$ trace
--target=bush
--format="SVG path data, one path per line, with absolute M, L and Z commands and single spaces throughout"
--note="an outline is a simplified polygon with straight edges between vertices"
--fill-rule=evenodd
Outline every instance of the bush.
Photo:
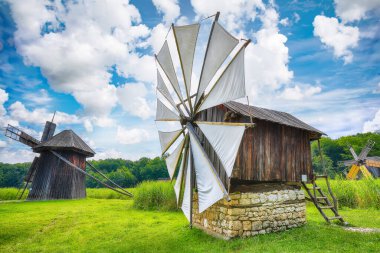
M 18 190 L 19 189 L 12 187 L 8 187 L 10 188 L 0 188 L 0 201 L 9 200 L 17 200 L 20 195 L 22 191 L 22 188 L 19 193 Z M 22 199 L 26 199 L 26 198 L 28 194 L 28 190 L 26 189 L 22 198 Z M 16 194 L 18 193 L 19 195 Z
M 135 190 L 134 197 L 134 207 L 139 209 L 146 210 L 158 210 L 165 211 L 176 210 L 177 208 L 175 193 L 172 185 L 170 182 L 154 181 L 145 181 L 138 185 Z
M 352 180 L 348 180 L 340 178 L 334 180 L 330 180 L 330 184 L 333 192 L 336 197 L 337 197 L 339 205 L 352 208 L 371 208 L 380 209 L 380 179 L 370 179 Z M 321 182 L 317 184 L 322 187 L 323 191 L 327 193 L 327 189 L 325 184 Z

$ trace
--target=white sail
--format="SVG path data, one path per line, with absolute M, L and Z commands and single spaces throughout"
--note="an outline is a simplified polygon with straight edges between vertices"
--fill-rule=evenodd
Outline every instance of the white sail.
M 182 97 L 177 78 L 174 66 L 172 60 L 167 41 L 165 41 L 165 42 L 159 53 L 157 55 L 157 60 L 162 68 L 180 99 L 182 101 Z
M 180 117 L 172 111 L 166 106 L 158 99 L 157 100 L 156 117 L 156 121 L 179 121 L 180 119 Z
M 173 178 L 174 173 L 179 160 L 181 155 L 184 144 L 185 139 L 183 139 L 174 151 L 165 159 L 167 167 L 167 168 L 170 178 Z
M 209 93 L 205 98 L 198 111 L 198 112 L 214 106 L 218 105 L 246 96 L 245 84 L 244 61 L 244 54 L 245 48 L 244 46 L 232 61 L 226 68 L 219 79 L 211 89 Z
M 182 129 L 178 130 L 169 132 L 158 131 L 161 148 L 163 153 L 171 146 L 181 133 L 182 131 Z
M 205 136 L 215 151 L 224 167 L 229 178 L 232 173 L 233 168 L 243 135 L 245 130 L 245 126 L 235 126 L 207 124 L 202 124 L 198 123 L 198 125 Z
M 194 160 L 193 158 L 196 176 L 197 188 L 198 193 L 199 213 L 201 213 L 209 207 L 219 200 L 223 198 L 224 194 L 224 187 L 218 176 L 215 171 L 214 167 L 208 158 L 199 141 L 197 136 L 189 129 L 190 138 L 191 150 L 193 154 Z
M 206 89 L 209 83 L 212 79 L 217 71 L 234 48 L 235 48 L 239 41 L 231 35 L 216 21 L 211 35 L 208 47 L 205 58 L 202 72 L 200 78 L 196 103 L 198 102 L 200 97 Z
M 184 159 L 182 159 L 179 171 L 176 180 L 174 188 L 176 195 L 177 201 L 177 205 L 179 204 L 180 192 L 181 188 L 182 176 L 184 168 Z M 182 152 L 183 158 L 184 156 L 184 152 Z
M 177 46 L 178 46 L 179 56 L 181 60 L 185 85 L 187 90 L 187 94 L 190 94 L 191 86 L 191 79 L 193 63 L 194 55 L 200 24 L 192 24 L 194 25 L 178 26 L 173 27 L 176 38 Z
M 187 163 L 185 177 L 185 181 L 183 199 L 181 208 L 187 219 L 190 221 L 191 211 L 191 190 L 192 192 L 191 185 L 191 180 L 190 176 L 191 172 L 190 162 L 191 156 L 191 151 L 189 150 L 188 160 Z
M 162 78 L 158 70 L 157 71 L 157 89 L 167 100 L 176 110 L 178 110 L 176 106 L 176 104 L 171 96 L 169 91 Z

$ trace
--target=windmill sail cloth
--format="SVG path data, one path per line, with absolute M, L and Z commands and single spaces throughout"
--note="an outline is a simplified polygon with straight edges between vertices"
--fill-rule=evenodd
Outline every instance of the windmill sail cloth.
M 218 105 L 246 96 L 245 84 L 244 61 L 244 54 L 245 48 L 242 48 L 240 51 L 232 61 L 227 67 L 219 79 L 204 100 L 200 107 L 198 111 L 201 111 L 214 106 Z
M 228 177 L 231 177 L 232 172 L 233 168 L 243 135 L 245 130 L 245 126 L 235 126 L 219 125 L 201 124 L 199 123 L 198 125 L 205 136 L 215 151 L 224 167 Z
M 163 70 L 167 76 L 173 87 L 176 92 L 182 101 L 182 97 L 175 71 L 171 56 L 168 45 L 167 41 L 166 40 L 163 46 L 157 56 L 157 59 Z
M 176 107 L 176 103 L 174 101 L 171 95 L 160 74 L 158 70 L 157 71 L 157 89 L 167 100 L 173 107 L 177 109 Z
M 198 102 L 200 97 L 206 89 L 209 83 L 212 79 L 217 71 L 230 53 L 235 48 L 239 41 L 230 34 L 216 21 L 211 35 L 208 47 L 205 58 L 202 72 L 197 95 L 196 102 Z
M 197 187 L 198 193 L 199 209 L 199 213 L 201 213 L 216 202 L 224 197 L 224 187 L 221 182 L 212 165 L 201 145 L 197 137 L 191 130 L 189 130 L 190 138 L 191 150 L 193 154 L 194 159 L 194 165 L 196 176 Z
M 158 98 L 157 100 L 156 117 L 156 121 L 179 121 L 180 119 L 180 117 L 163 104 Z
M 167 167 L 168 172 L 171 179 L 172 179 L 177 165 L 180 158 L 181 154 L 184 144 L 185 139 L 183 139 L 174 151 L 165 159 Z
M 174 188 L 176 194 L 177 202 L 177 206 L 179 203 L 180 192 L 181 188 L 182 176 L 184 168 L 184 159 L 182 159 L 180 167 L 176 181 Z M 182 154 L 184 158 L 184 153 L 182 153 Z
M 194 55 L 200 24 L 195 24 L 191 25 L 181 26 L 176 26 L 173 28 L 175 32 L 178 47 L 179 55 L 181 59 L 185 84 L 187 90 L 187 94 L 190 94 L 191 84 L 191 79 L 193 63 Z
M 190 221 L 191 211 L 191 190 L 192 192 L 191 185 L 191 180 L 190 176 L 191 172 L 190 162 L 191 156 L 191 151 L 190 151 L 188 156 L 187 167 L 186 165 L 185 181 L 184 192 L 182 204 L 181 208 L 187 219 Z
M 159 137 L 160 142 L 162 151 L 163 152 L 167 150 L 169 145 L 171 145 L 171 143 L 173 143 L 182 131 L 182 129 L 178 130 L 170 132 L 166 132 L 158 131 Z

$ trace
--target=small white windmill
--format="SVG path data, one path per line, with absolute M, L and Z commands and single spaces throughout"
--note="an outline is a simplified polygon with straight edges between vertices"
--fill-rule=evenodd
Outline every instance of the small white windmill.
M 191 95 L 191 79 L 195 52 L 200 25 L 199 23 L 185 26 L 171 26 L 182 72 L 185 95 L 185 100 L 180 87 L 167 40 L 156 56 L 157 66 L 157 91 L 158 95 L 156 121 L 175 121 L 179 122 L 180 129 L 173 131 L 158 131 L 163 155 L 170 149 L 174 150 L 166 158 L 167 169 L 172 180 L 176 173 L 176 169 L 181 161 L 174 188 L 177 196 L 177 202 L 192 225 L 192 210 L 193 188 L 197 188 L 199 205 L 199 214 L 222 198 L 229 200 L 228 192 L 218 175 L 203 146 L 198 133 L 203 133 L 217 155 L 225 170 L 226 175 L 230 178 L 240 144 L 246 127 L 254 124 L 218 122 L 197 121 L 197 117 L 200 111 L 246 96 L 245 86 L 244 55 L 245 49 L 251 40 L 241 42 L 226 31 L 218 22 L 219 13 L 218 11 L 212 24 L 202 67 L 196 93 Z M 162 76 L 166 77 L 166 84 L 163 80 Z M 173 91 L 171 96 L 168 86 Z M 236 52 L 229 58 L 231 52 Z

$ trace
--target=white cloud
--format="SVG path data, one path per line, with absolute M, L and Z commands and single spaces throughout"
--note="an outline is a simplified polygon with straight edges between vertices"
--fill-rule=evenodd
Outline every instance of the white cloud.
M 280 20 L 279 23 L 283 26 L 289 26 L 290 22 L 289 23 L 289 18 L 286 17 L 286 18 Z
M 289 88 L 289 87 L 284 89 L 284 91 L 278 96 L 281 98 L 283 98 L 287 100 L 301 100 L 305 98 L 308 98 L 312 96 L 321 92 L 322 91 L 321 87 L 316 86 L 316 87 L 311 86 L 307 86 L 303 87 L 299 85 L 295 85 L 294 87 Z
M 119 143 L 124 144 L 135 144 L 148 141 L 152 139 L 152 136 L 149 131 L 146 130 L 141 128 L 135 128 L 127 129 L 123 127 L 119 126 L 117 129 L 117 139 Z
M 118 88 L 117 91 L 118 99 L 123 109 L 132 115 L 139 117 L 143 119 L 147 119 L 154 115 L 153 105 L 146 100 L 146 96 L 148 92 L 144 84 L 140 83 L 130 83 L 125 85 Z
M 163 13 L 164 17 L 163 16 L 163 20 L 166 24 L 173 23 L 174 23 L 175 19 L 180 16 L 180 8 L 177 0 L 152 0 L 152 1 L 159 13 Z
M 377 89 L 376 87 L 375 90 L 372 92 L 375 94 L 380 94 L 380 81 L 377 85 Z
M 338 16 L 345 22 L 359 21 L 360 20 L 366 18 L 366 14 L 370 11 L 374 9 L 379 9 L 380 7 L 380 1 L 378 0 L 334 0 L 335 4 L 335 11 L 337 15 Z
M 359 35 L 359 28 L 342 24 L 337 18 L 331 17 L 331 18 L 321 15 L 317 15 L 313 21 L 314 31 L 314 35 L 320 37 L 321 42 L 327 46 L 333 48 L 334 55 L 339 58 L 343 58 L 345 64 L 352 62 L 353 56 L 351 49 L 358 47 Z
M 246 52 L 246 83 L 247 91 L 253 101 L 259 98 L 263 94 L 273 92 L 281 87 L 285 84 L 289 83 L 293 77 L 293 72 L 288 69 L 289 54 L 288 49 L 285 44 L 287 40 L 287 37 L 280 33 L 278 27 L 278 13 L 272 8 L 268 8 L 263 14 L 259 16 L 263 23 L 263 27 L 253 35 L 256 39 L 256 43 L 248 46 Z
M 47 91 L 48 90 L 42 89 L 35 93 L 26 93 L 23 98 L 35 104 L 40 105 L 44 105 L 50 103 L 52 100 Z
M 16 163 L 31 162 L 37 154 L 33 153 L 30 149 L 23 148 L 22 150 L 21 148 L 16 150 L 16 149 L 5 147 L 7 148 L 2 148 L 0 154 L 0 161 L 4 163 L 12 163 L 10 164 Z
M 191 0 L 191 3 L 198 17 L 198 18 L 205 17 L 212 15 L 219 11 L 221 12 L 221 21 L 225 24 L 228 31 L 237 30 L 241 30 L 247 22 L 253 21 L 256 17 L 258 10 L 265 10 L 265 4 L 260 0 L 225 0 L 213 1 L 195 0 Z
M 17 101 L 12 104 L 8 108 L 11 118 L 18 121 L 22 121 L 33 124 L 44 124 L 47 120 L 51 120 L 53 116 L 53 112 L 49 112 L 44 108 L 38 108 L 33 110 L 29 110 L 19 101 Z M 82 122 L 76 115 L 71 115 L 63 112 L 57 111 L 54 120 L 55 123 L 60 124 L 77 124 Z
M 298 13 L 294 13 L 293 15 L 294 19 L 294 23 L 298 23 L 299 22 L 301 18 L 299 14 Z
M 6 110 L 4 106 L 4 103 L 8 100 L 9 96 L 9 95 L 5 90 L 0 88 L 0 116 L 2 116 L 6 114 Z
M 7 143 L 4 141 L 0 140 L 0 148 L 3 148 L 7 146 Z
M 379 131 L 380 129 L 380 108 L 376 113 L 373 119 L 371 120 L 366 121 L 363 126 L 363 132 L 372 132 Z
M 88 116 L 106 117 L 117 104 L 116 88 L 110 84 L 111 78 L 110 67 L 115 66 L 119 74 L 128 77 L 132 77 L 140 81 L 149 82 L 153 80 L 152 75 L 146 75 L 146 71 L 150 71 L 154 66 L 153 60 L 146 56 L 139 57 L 135 52 L 135 48 L 147 46 L 141 41 L 148 37 L 150 32 L 149 28 L 141 23 L 140 14 L 136 7 L 125 0 L 103 1 L 97 0 L 93 1 L 65 2 L 58 1 L 50 2 L 32 0 L 27 2 L 23 1 L 9 1 L 13 18 L 17 28 L 14 37 L 17 50 L 23 57 L 26 64 L 40 67 L 43 74 L 47 79 L 52 88 L 56 91 L 72 94 L 78 102 L 82 104 Z

